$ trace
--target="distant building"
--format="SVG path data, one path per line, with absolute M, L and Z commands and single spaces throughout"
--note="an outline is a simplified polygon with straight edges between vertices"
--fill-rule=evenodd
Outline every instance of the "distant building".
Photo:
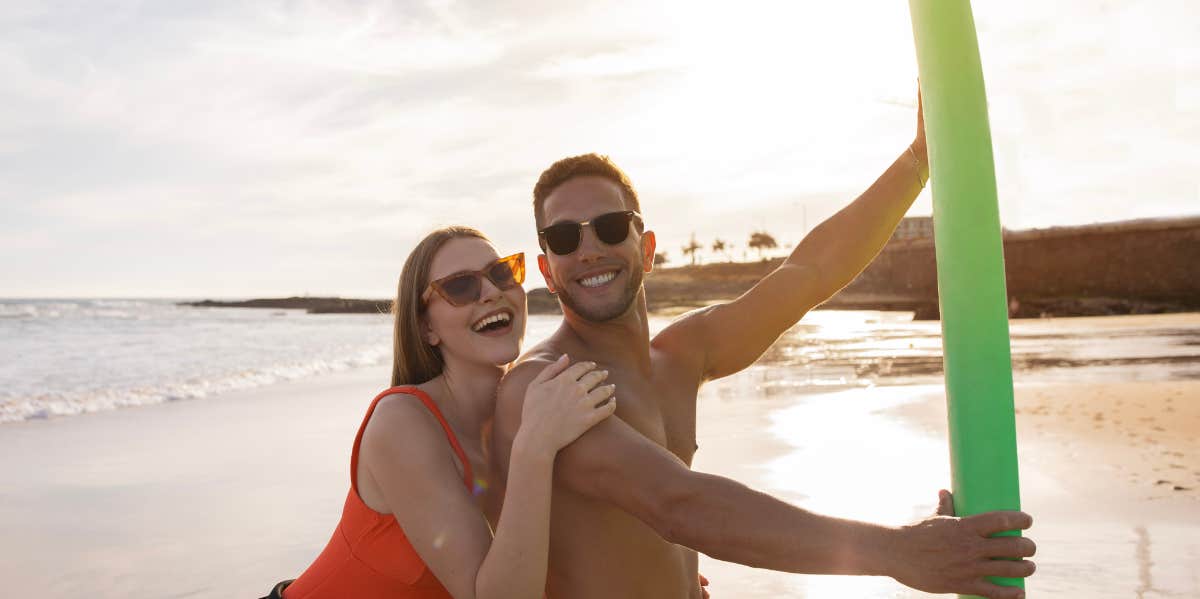
M 907 217 L 902 219 L 898 225 L 892 237 L 892 240 L 916 240 L 933 239 L 933 222 L 932 217 L 926 216 L 920 216 L 918 217 Z

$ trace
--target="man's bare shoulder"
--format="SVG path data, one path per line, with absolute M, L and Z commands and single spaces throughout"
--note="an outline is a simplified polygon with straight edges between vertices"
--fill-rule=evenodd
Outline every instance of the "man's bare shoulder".
M 651 346 L 660 349 L 666 349 L 686 344 L 693 341 L 699 327 L 703 325 L 703 319 L 705 314 L 721 304 L 715 304 L 688 311 L 676 317 L 665 327 L 658 332 L 651 340 Z
M 546 340 L 530 349 L 524 353 L 515 361 L 514 366 L 510 371 L 529 362 L 542 363 L 555 361 L 564 353 L 549 341 L 551 340 Z
M 512 367 L 502 376 L 496 391 L 496 403 L 493 424 L 496 442 L 511 441 L 520 425 L 525 395 L 530 384 L 545 368 L 557 360 L 561 353 L 555 351 L 552 345 L 543 342 L 518 358 Z
M 502 377 L 497 390 L 498 401 L 515 401 L 511 398 L 515 395 L 518 403 L 522 400 L 525 390 L 533 379 L 546 367 L 558 359 L 562 353 L 547 340 L 535 346 L 520 356 Z
M 702 368 L 705 349 L 707 338 L 704 328 L 706 324 L 705 316 L 721 304 L 716 304 L 689 311 L 677 317 L 651 339 L 651 349 L 659 359 L 667 362 L 674 366 Z
M 516 403 L 518 406 L 522 403 L 524 394 L 529 385 L 540 372 L 555 361 L 541 356 L 522 359 L 509 369 L 502 377 L 497 390 L 498 409 L 502 409 L 508 404 Z

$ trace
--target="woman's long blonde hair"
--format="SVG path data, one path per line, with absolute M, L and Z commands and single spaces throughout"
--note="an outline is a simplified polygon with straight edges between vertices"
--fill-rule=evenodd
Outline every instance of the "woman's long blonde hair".
M 430 265 L 437 252 L 447 241 L 457 238 L 476 238 L 488 241 L 487 237 L 476 229 L 464 226 L 447 226 L 429 233 L 414 249 L 405 261 L 398 283 L 396 299 L 393 303 L 394 326 L 392 386 L 421 384 L 441 374 L 444 367 L 444 361 L 440 349 L 429 344 L 424 336 L 422 323 L 425 308 L 421 298 L 430 281 Z

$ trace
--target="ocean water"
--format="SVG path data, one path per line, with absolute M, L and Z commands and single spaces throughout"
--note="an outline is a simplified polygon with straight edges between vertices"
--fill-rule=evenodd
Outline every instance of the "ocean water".
M 296 310 L 199 308 L 176 306 L 173 300 L 0 300 L 0 422 L 67 416 L 105 410 L 208 397 L 221 392 L 254 387 L 386 362 L 391 354 L 389 318 L 381 315 L 312 315 Z
M 387 363 L 391 353 L 391 320 L 384 314 L 309 314 L 296 310 L 185 307 L 172 300 L 88 300 L 0 300 L 0 423 L 67 416 L 181 400 L 200 400 L 218 393 Z M 759 362 L 779 367 L 770 371 L 788 374 L 765 389 L 862 387 L 877 384 L 926 384 L 941 381 L 940 325 L 936 322 L 914 322 L 906 312 L 818 311 L 809 314 L 775 344 Z M 1015 377 L 1022 381 L 1095 380 L 1153 380 L 1200 377 L 1200 326 L 1170 316 L 1013 321 L 1012 337 Z M 559 324 L 558 316 L 530 316 L 526 345 L 544 339 Z M 669 317 L 652 317 L 652 333 L 671 323 Z

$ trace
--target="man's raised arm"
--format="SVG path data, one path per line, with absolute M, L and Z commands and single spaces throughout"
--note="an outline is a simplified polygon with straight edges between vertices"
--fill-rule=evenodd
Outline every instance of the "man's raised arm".
M 872 261 L 889 239 L 900 221 L 920 192 L 929 174 L 922 114 L 919 107 L 917 138 L 869 188 L 850 204 L 812 230 L 797 246 L 783 264 L 736 300 L 700 311 L 680 321 L 679 332 L 685 346 L 701 348 L 705 353 L 705 379 L 719 378 L 741 370 L 756 361 L 781 334 L 796 323 L 806 312 L 828 299 L 852 281 Z
M 1029 516 L 1018 512 L 997 512 L 968 518 L 934 517 L 912 526 L 894 528 L 813 514 L 725 478 L 691 471 L 676 457 L 616 417 L 601 422 L 557 454 L 554 479 L 577 492 L 613 504 L 646 523 L 668 541 L 694 549 L 715 558 L 761 568 L 800 573 L 879 575 L 891 576 L 906 585 L 932 592 L 955 592 L 999 598 L 1019 598 L 1018 589 L 1005 589 L 984 581 L 984 576 L 1028 576 L 1034 565 L 1027 561 L 995 561 L 989 557 L 1031 557 L 1034 543 L 1024 538 L 991 539 L 987 536 L 1003 530 L 1027 528 L 1031 523 Z M 525 362 L 510 372 L 500 386 L 494 430 L 495 453 L 503 468 L 518 427 L 525 388 L 546 362 Z

